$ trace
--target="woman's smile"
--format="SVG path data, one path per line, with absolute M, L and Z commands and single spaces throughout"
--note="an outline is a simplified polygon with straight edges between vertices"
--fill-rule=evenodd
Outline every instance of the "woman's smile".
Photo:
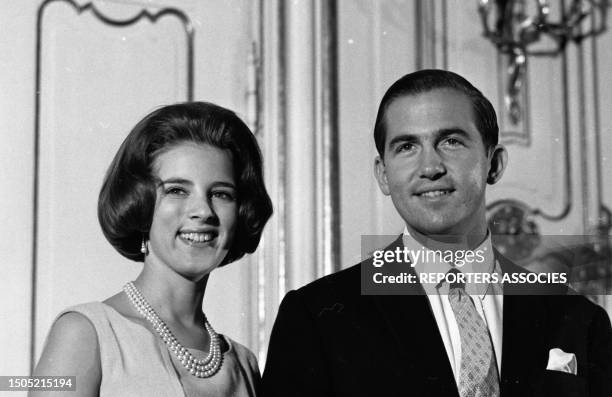
M 212 231 L 208 231 L 206 232 L 183 232 L 179 233 L 178 237 L 187 244 L 197 246 L 203 246 L 208 245 L 217 237 L 217 233 Z

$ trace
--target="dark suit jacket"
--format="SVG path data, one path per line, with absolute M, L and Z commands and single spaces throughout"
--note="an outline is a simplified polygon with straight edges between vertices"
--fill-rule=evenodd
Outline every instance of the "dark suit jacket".
M 360 266 L 372 266 L 366 261 L 360 264 L 318 280 L 302 288 L 288 293 L 281 304 L 271 336 L 263 380 L 263 396 L 412 396 L 459 397 L 458 392 L 446 351 L 426 296 L 378 296 L 361 295 Z M 505 295 L 504 299 L 502 363 L 500 389 L 502 397 L 553 396 L 612 396 L 612 331 L 608 317 L 603 309 L 579 295 L 527 296 Z M 577 355 L 578 376 L 546 369 L 549 352 L 554 347 Z M 526 272 L 497 253 L 497 258 L 504 273 Z

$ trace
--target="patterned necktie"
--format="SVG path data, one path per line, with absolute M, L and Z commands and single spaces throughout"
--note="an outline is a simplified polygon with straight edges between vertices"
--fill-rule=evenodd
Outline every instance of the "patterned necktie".
M 466 292 L 464 283 L 454 283 L 450 285 L 448 298 L 454 313 L 460 333 L 461 347 L 461 362 L 458 389 L 461 397 L 499 397 L 499 381 L 495 357 L 487 326 L 476 310 L 474 303 Z M 456 269 L 451 269 L 448 273 L 462 273 Z

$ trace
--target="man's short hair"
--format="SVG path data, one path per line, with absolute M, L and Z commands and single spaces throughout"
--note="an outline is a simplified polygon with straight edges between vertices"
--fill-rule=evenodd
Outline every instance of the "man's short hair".
M 166 106 L 153 111 L 135 126 L 121 145 L 107 172 L 100 192 L 98 204 L 98 218 L 105 236 L 118 252 L 131 260 L 144 261 L 144 255 L 139 251 L 143 237 L 147 237 L 151 226 L 157 194 L 153 163 L 159 155 L 182 143 L 189 142 L 209 145 L 231 153 L 238 198 L 237 226 L 232 245 L 222 265 L 235 261 L 247 253 L 252 253 L 258 245 L 264 226 L 272 213 L 272 204 L 264 185 L 261 154 L 255 138 L 244 122 L 231 110 L 207 102 L 191 102 Z
M 407 74 L 395 82 L 386 92 L 381 101 L 377 115 L 374 130 L 374 139 L 379 156 L 383 157 L 386 138 L 386 111 L 390 104 L 397 98 L 425 93 L 438 89 L 452 89 L 464 94 L 471 101 L 476 126 L 481 135 L 486 150 L 497 145 L 499 132 L 495 110 L 489 100 L 476 88 L 464 78 L 457 74 L 446 70 L 427 69 Z

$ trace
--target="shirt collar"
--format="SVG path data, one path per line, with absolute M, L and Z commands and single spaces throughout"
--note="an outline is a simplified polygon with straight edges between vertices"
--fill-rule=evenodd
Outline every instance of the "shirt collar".
M 443 260 L 440 255 L 433 255 L 430 249 L 426 247 L 411 236 L 406 226 L 403 233 L 403 243 L 410 253 L 421 252 L 421 258 L 427 257 L 428 260 L 416 260 L 411 253 L 411 261 L 414 265 L 414 269 L 418 277 L 422 273 L 441 273 L 446 274 L 454 265 Z M 480 252 L 484 259 L 481 261 L 466 262 L 463 266 L 456 268 L 465 273 L 496 273 L 501 277 L 501 272 L 496 262 L 494 253 L 492 248 L 491 233 L 487 229 L 487 236 L 480 245 L 472 250 L 476 253 Z M 478 296 L 482 299 L 488 294 L 499 293 L 495 284 L 492 289 L 489 283 L 466 283 L 466 292 L 472 296 Z M 427 283 L 422 283 L 423 288 L 427 294 L 433 293 L 448 294 L 449 284 L 443 281 L 439 284 Z M 428 251 L 430 255 L 426 256 Z

